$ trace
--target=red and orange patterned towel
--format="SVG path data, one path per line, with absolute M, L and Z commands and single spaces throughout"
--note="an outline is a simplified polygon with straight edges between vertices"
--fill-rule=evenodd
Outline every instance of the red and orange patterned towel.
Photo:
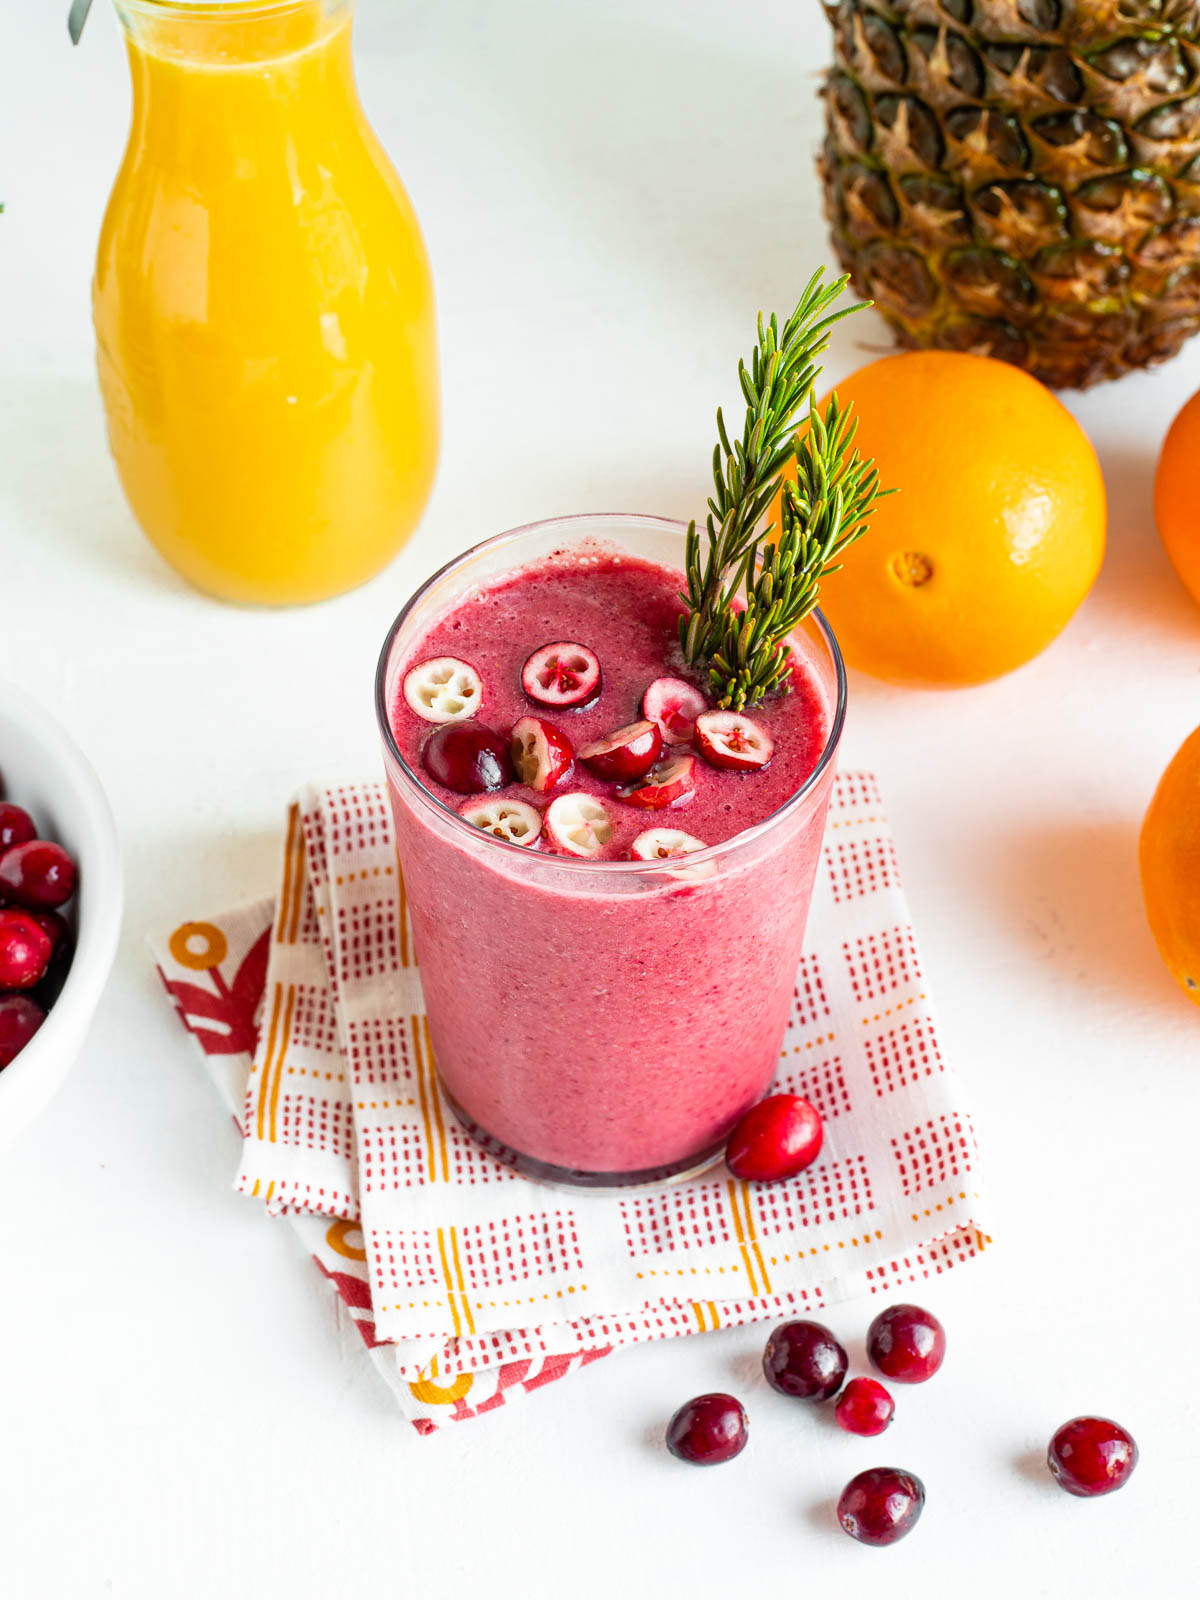
M 734 1181 L 723 1168 L 683 1184 L 613 1196 L 568 1192 L 527 1182 L 480 1150 L 460 1129 L 439 1091 L 384 785 L 368 782 L 302 789 L 289 812 L 278 899 L 182 926 L 153 948 L 162 978 L 245 1140 L 236 1187 L 291 1222 L 337 1290 L 404 1411 L 421 1433 L 492 1409 L 620 1346 L 807 1311 L 853 1295 L 894 1292 L 983 1251 L 974 1137 L 957 1080 L 942 1059 L 890 836 L 873 776 L 840 775 L 775 1087 L 808 1096 L 826 1118 L 826 1142 L 818 1164 L 788 1183 L 758 1187 Z

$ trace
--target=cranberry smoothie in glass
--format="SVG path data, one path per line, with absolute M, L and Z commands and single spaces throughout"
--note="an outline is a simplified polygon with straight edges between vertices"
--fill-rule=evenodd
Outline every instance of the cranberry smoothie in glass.
M 772 695 L 742 717 L 717 712 L 679 650 L 684 527 L 661 519 L 617 515 L 558 519 L 486 541 L 432 578 L 398 617 L 381 656 L 376 702 L 408 904 L 440 1080 L 457 1115 L 481 1142 L 531 1176 L 601 1186 L 651 1181 L 701 1170 L 719 1155 L 729 1131 L 775 1076 L 825 822 L 844 705 L 844 679 L 834 639 L 816 614 L 794 632 L 790 693 Z

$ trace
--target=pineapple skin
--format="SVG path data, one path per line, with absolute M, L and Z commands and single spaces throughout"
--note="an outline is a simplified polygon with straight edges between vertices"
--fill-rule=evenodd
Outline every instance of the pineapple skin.
M 835 40 L 835 61 L 824 87 L 827 134 L 819 160 L 834 247 L 857 292 L 874 301 L 904 346 L 970 351 L 1011 361 L 1053 387 L 1082 388 L 1170 358 L 1200 326 L 1200 0 L 823 0 Z

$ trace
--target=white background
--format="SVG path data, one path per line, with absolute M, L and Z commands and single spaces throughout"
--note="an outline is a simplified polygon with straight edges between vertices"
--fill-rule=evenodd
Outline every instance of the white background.
M 376 771 L 370 683 L 378 640 L 416 579 L 479 536 L 556 512 L 623 508 L 685 517 L 703 506 L 713 422 L 761 307 L 787 309 L 827 249 L 812 170 L 828 32 L 814 0 L 362 0 L 356 45 L 364 100 L 423 218 L 440 297 L 447 436 L 435 500 L 410 549 L 374 584 L 319 609 L 276 614 L 226 610 L 185 589 L 132 525 L 109 463 L 93 376 L 88 288 L 95 238 L 126 130 L 128 91 L 114 17 L 101 0 L 78 53 L 66 43 L 66 0 L 3 0 L 0 135 L 0 670 L 40 696 L 82 740 L 113 799 L 128 856 L 128 912 L 119 963 L 83 1059 L 43 1121 L 0 1166 L 0 1591 L 14 1600 L 89 1596 L 562 1595 L 1184 1595 L 1196 1566 L 1198 1457 L 1196 1204 L 1200 1019 L 1166 978 L 1143 922 L 1135 859 L 1137 826 L 1162 766 L 1200 717 L 1200 614 L 1170 573 L 1152 526 L 1151 475 L 1165 426 L 1200 381 L 1200 344 L 1168 367 L 1068 401 L 1096 441 L 1111 491 L 1111 548 L 1099 585 L 1064 638 L 1028 669 L 978 691 L 921 695 L 854 678 L 844 763 L 873 766 L 883 783 L 947 1049 L 965 1077 L 988 1163 L 995 1249 L 922 1293 L 947 1323 L 951 1353 L 937 1382 L 900 1395 L 899 1418 L 883 1442 L 849 1440 L 824 1416 L 770 1394 L 756 1374 L 762 1332 L 709 1336 L 617 1356 L 494 1416 L 422 1440 L 406 1425 L 289 1232 L 231 1193 L 235 1138 L 150 973 L 143 936 L 270 888 L 284 799 L 301 779 Z M 1105 1502 L 1069 1500 L 1037 1464 L 1052 1428 L 1083 1409 L 1116 1415 L 1138 1436 L 1144 1459 L 1130 1487 Z M 922 1474 L 929 1502 L 917 1533 L 890 1552 L 860 1549 L 832 1526 L 831 1499 L 854 1472 L 886 1460 Z M 665 1419 L 691 1393 L 734 1387 L 752 1409 L 753 1445 L 736 1464 L 704 1474 L 672 1462 L 658 1442 Z M 864 315 L 830 361 L 835 376 L 886 346 L 881 326 Z M 829 1319 L 855 1349 L 870 1308 L 851 1304 Z

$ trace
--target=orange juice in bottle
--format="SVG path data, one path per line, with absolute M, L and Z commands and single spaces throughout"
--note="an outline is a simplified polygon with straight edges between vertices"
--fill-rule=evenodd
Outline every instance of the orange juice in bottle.
M 295 604 L 327 598 L 367 580 L 391 559 L 419 521 L 431 487 L 439 445 L 439 405 L 433 295 L 425 249 L 409 200 L 364 117 L 354 86 L 350 48 L 351 0 L 117 0 L 133 76 L 133 125 L 101 234 L 93 295 L 100 381 L 113 456 L 132 509 L 156 548 L 194 585 L 222 599 L 253 604 Z

